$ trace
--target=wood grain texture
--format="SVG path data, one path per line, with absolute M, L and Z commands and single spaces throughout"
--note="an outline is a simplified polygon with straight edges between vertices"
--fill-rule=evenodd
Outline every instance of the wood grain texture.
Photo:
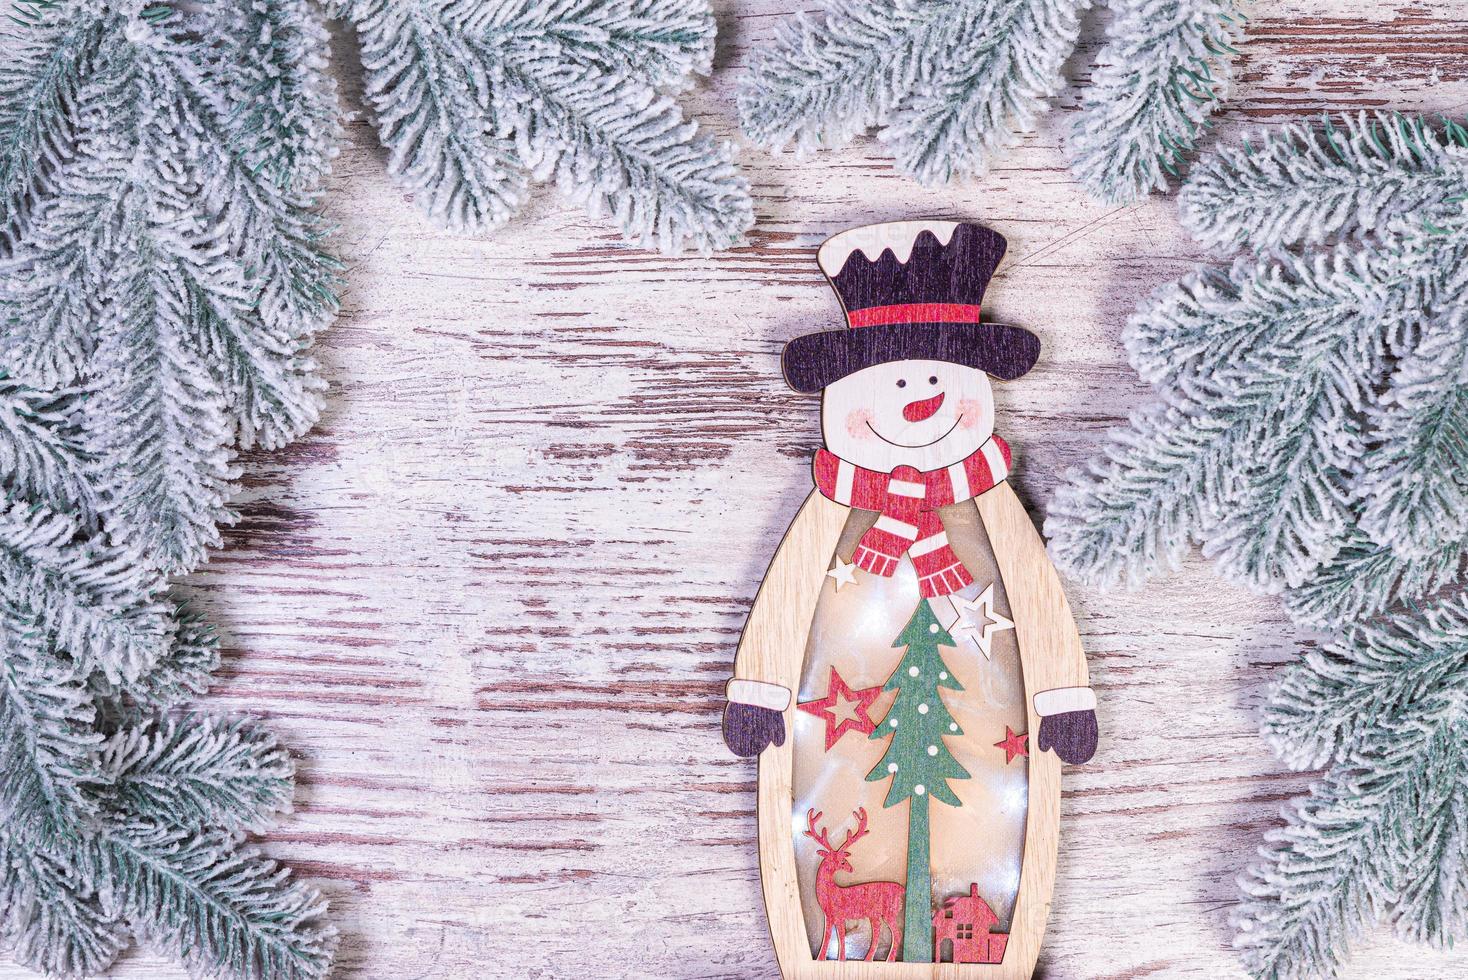
M 813 959 L 804 923 L 792 844 L 793 736 L 761 753 L 758 772 L 758 841 L 765 905 L 780 971 L 787 980 L 853 980 L 885 977 L 894 980 L 955 980 L 981 972 L 994 980 L 1026 980 L 1037 960 L 1051 905 L 1059 824 L 1061 762 L 1053 753 L 1035 751 L 1029 755 L 1029 790 L 1024 851 L 1015 915 L 1002 965 L 979 968 L 948 963 L 818 962 Z M 785 534 L 758 591 L 737 650 L 734 676 L 797 690 L 807 650 L 807 638 L 827 569 L 850 510 L 812 491 Z M 1003 482 L 965 504 L 980 516 L 1000 567 L 1016 629 L 1028 694 L 1088 684 L 1085 660 L 1065 596 L 1040 540 L 1012 489 Z M 1027 696 L 1028 731 L 1039 732 L 1040 718 Z M 787 709 L 787 732 L 793 732 L 794 705 Z
M 630 248 L 546 189 L 516 223 L 484 241 L 432 229 L 384 176 L 384 156 L 364 122 L 350 124 L 329 197 L 350 282 L 341 318 L 319 348 L 333 391 L 321 426 L 289 451 L 251 456 L 243 519 L 191 586 L 228 636 L 228 663 L 208 702 L 216 710 L 261 715 L 301 757 L 298 810 L 265 845 L 329 892 L 343 936 L 339 978 L 766 978 L 776 976 L 756 867 L 755 765 L 728 756 L 718 735 L 723 689 L 743 620 L 777 543 L 807 493 L 819 429 L 816 400 L 786 390 L 777 357 L 785 339 L 838 321 L 839 309 L 813 258 L 829 233 L 868 222 L 930 215 L 979 219 L 1007 235 L 1012 253 L 985 300 L 993 318 L 1035 329 L 1045 345 L 1036 371 L 998 389 L 1000 431 L 1014 436 L 1017 491 L 1038 519 L 1061 471 L 1083 460 L 1146 392 L 1124 361 L 1118 331 L 1138 299 L 1190 269 L 1201 253 L 1179 230 L 1169 198 L 1116 209 L 1089 202 L 1066 173 L 1059 141 L 1075 104 L 1075 91 L 983 181 L 935 191 L 896 177 L 881 146 L 871 141 L 806 162 L 744 150 L 760 220 L 748 248 L 711 259 L 670 259 Z M 1276 669 L 1318 638 L 1286 623 L 1277 603 L 1226 587 L 1199 561 L 1139 592 L 1112 596 L 1068 585 L 1100 701 L 1101 753 L 1066 775 L 1058 880 L 1039 975 L 1049 980 L 1240 977 L 1228 945 L 1235 876 L 1309 776 L 1285 772 L 1256 734 L 1256 710 Z M 1286 0 L 1254 7 L 1242 73 L 1219 138 L 1328 108 L 1391 107 L 1462 113 L 1468 105 L 1468 16 L 1455 0 L 1403 5 L 1367 0 Z M 733 82 L 755 46 L 796 6 L 788 0 L 715 0 L 721 33 L 717 72 L 687 102 L 715 131 L 733 136 Z M 1360 946 L 1349 977 L 1400 980 L 1468 975 L 1468 954 L 1437 953 L 1377 935 Z M 116 977 L 174 980 L 182 970 L 141 951 L 117 967 Z M 339 69 L 350 104 L 361 105 L 349 57 Z M 1084 79 L 1094 44 L 1074 58 L 1071 77 Z M 6 962 L 0 979 L 29 976 Z

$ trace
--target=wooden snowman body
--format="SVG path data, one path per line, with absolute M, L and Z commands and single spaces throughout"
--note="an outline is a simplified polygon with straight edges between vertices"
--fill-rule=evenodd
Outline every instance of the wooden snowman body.
M 818 258 L 846 308 L 848 328 L 799 337 L 784 352 L 786 377 L 798 391 L 821 391 L 824 447 L 814 462 L 816 489 L 801 508 L 773 559 L 740 641 L 725 720 L 726 739 L 737 754 L 758 756 L 760 865 L 771 931 L 784 977 L 1029 977 L 1034 969 L 1048 911 L 1058 839 L 1061 761 L 1087 760 L 1095 746 L 1094 706 L 1079 638 L 1059 581 L 1033 526 L 1006 481 L 1010 450 L 995 434 L 990 377 L 1015 378 L 1034 364 L 1039 342 L 1026 330 L 979 322 L 979 300 L 1005 249 L 1002 237 L 980 226 L 947 222 L 901 222 L 846 231 L 825 243 Z

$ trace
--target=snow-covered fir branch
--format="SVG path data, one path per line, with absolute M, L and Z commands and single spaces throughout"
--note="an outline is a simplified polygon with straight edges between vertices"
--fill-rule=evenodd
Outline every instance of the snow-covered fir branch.
M 1349 761 L 1333 769 L 1290 814 L 1287 827 L 1268 833 L 1259 863 L 1240 881 L 1246 899 L 1233 915 L 1244 963 L 1255 980 L 1314 980 L 1336 976 L 1352 941 L 1395 909 L 1397 930 L 1405 936 L 1444 944 L 1462 933 L 1464 857 L 1468 838 L 1468 761 L 1464 752 L 1466 730 L 1461 718 L 1443 717 L 1420 728 L 1392 726 L 1374 733 L 1356 746 Z
M 1196 166 L 1178 197 L 1182 223 L 1199 242 L 1222 251 L 1244 247 L 1260 250 L 1283 246 L 1318 245 L 1334 239 L 1384 231 L 1404 215 L 1432 220 L 1433 212 L 1451 211 L 1468 180 L 1468 128 L 1448 118 L 1434 121 L 1387 112 L 1362 112 L 1338 122 L 1326 117 L 1314 123 L 1293 123 L 1246 137 L 1238 146 L 1223 147 Z
M 1009 0 L 1003 3 L 990 3 L 982 19 L 960 24 L 944 43 L 923 58 L 929 69 L 928 83 L 912 88 L 885 124 L 880 136 L 893 150 L 899 170 L 926 184 L 939 184 L 986 174 L 1000 150 L 1017 142 L 1019 133 L 1031 130 L 1049 107 L 1049 99 L 1063 87 L 1062 67 L 1077 39 L 1081 6 L 1071 0 Z
M 312 12 L 310 0 L 273 0 L 266 2 L 206 5 L 198 14 L 205 19 L 202 29 L 213 31 L 221 41 L 219 78 L 226 87 L 217 122 L 239 138 L 239 162 L 246 173 L 257 173 L 287 191 L 305 195 L 301 203 L 311 204 L 336 154 L 341 128 L 335 83 L 327 73 L 329 38 L 324 24 Z M 256 70 L 232 70 L 247 64 Z
M 95 530 L 99 522 L 98 506 L 89 471 L 92 459 L 83 446 L 83 434 L 76 417 L 86 401 L 86 391 L 76 388 L 60 388 L 47 391 L 36 390 L 11 378 L 0 377 L 0 472 L 16 497 L 50 501 L 60 510 L 70 514 L 87 528 Z
M 1315 627 L 1334 628 L 1356 619 L 1378 615 L 1402 603 L 1434 596 L 1453 587 L 1461 578 L 1468 549 L 1468 532 L 1446 527 L 1431 553 L 1408 557 L 1380 545 L 1358 527 L 1349 530 L 1334 560 L 1318 569 L 1311 578 L 1283 595 L 1286 610 L 1296 622 Z
M 1232 0 L 1113 0 L 1107 41 L 1069 139 L 1074 174 L 1092 196 L 1107 203 L 1129 203 L 1156 189 L 1165 189 L 1169 177 L 1178 178 L 1185 156 L 1196 146 L 1212 113 L 1228 97 L 1235 46 L 1242 33 L 1242 17 Z
M 821 18 L 801 13 L 782 25 L 774 43 L 758 53 L 740 89 L 739 104 L 743 129 L 759 144 L 777 150 L 790 146 L 801 152 L 843 144 L 876 126 L 893 150 L 900 170 L 932 184 L 984 174 L 998 150 L 1017 141 L 1016 133 L 1032 126 L 1064 83 L 1059 70 L 1075 45 L 1079 24 L 1080 0 L 941 0 L 933 3 L 860 1 L 830 6 Z
M 1380 445 L 1363 467 L 1356 492 L 1362 503 L 1361 526 L 1371 538 L 1405 560 L 1428 556 L 1456 531 L 1468 534 L 1468 470 L 1463 465 L 1468 444 L 1468 213 L 1461 202 L 1454 202 L 1448 215 L 1441 206 L 1427 206 L 1436 213 L 1402 219 L 1413 226 L 1403 234 L 1394 264 L 1417 272 L 1403 276 L 1404 304 L 1424 313 L 1398 341 L 1397 360 L 1386 389 L 1368 411 L 1375 441 Z M 1455 196 L 1468 194 L 1467 179 Z
M 169 822 L 199 831 L 213 827 L 236 831 L 267 829 L 278 815 L 290 810 L 295 766 L 285 750 L 270 733 L 242 721 L 226 721 L 196 714 L 186 714 L 120 727 L 103 744 L 99 766 L 103 773 L 102 804 L 106 810 L 160 823 Z
M 1032 129 L 1065 83 L 1061 69 L 1075 48 L 1085 0 L 900 0 L 896 3 L 861 0 L 828 6 L 820 17 L 801 12 L 780 25 L 773 43 L 758 51 L 740 89 L 739 104 L 743 129 L 755 142 L 776 151 L 792 147 L 800 154 L 845 144 L 874 128 L 893 151 L 898 170 L 929 184 L 980 176 L 990 168 L 1001 150 Z M 1074 174 L 1091 194 L 1108 202 L 1130 201 L 1164 184 L 1196 142 L 1208 117 L 1227 95 L 1230 65 L 1243 24 L 1231 0 L 1115 0 L 1109 39 L 1070 140 Z
M 791 146 L 799 153 L 843 145 L 875 126 L 884 125 L 911 90 L 922 70 L 921 57 L 934 39 L 948 35 L 967 19 L 977 19 L 988 6 L 987 0 L 963 0 L 959 2 L 882 4 L 869 2 L 833 5 L 820 17 L 801 11 L 778 25 L 775 43 L 756 53 L 747 75 L 741 81 L 738 101 L 743 130 L 758 144 L 777 151 Z
M 281 445 L 314 421 L 322 387 L 306 348 L 334 311 L 335 264 L 321 251 L 322 227 L 314 210 L 336 135 L 334 94 L 324 74 L 324 28 L 310 6 L 297 0 L 173 7 L 36 0 L 22 6 L 5 49 L 19 54 L 0 65 L 0 481 L 0 946 L 29 967 L 61 977 L 98 976 L 132 941 L 146 941 L 203 974 L 263 980 L 313 980 L 326 974 L 335 941 L 318 894 L 234 840 L 238 830 L 262 830 L 289 804 L 293 767 L 273 738 L 243 723 L 157 714 L 201 693 L 220 658 L 213 630 L 166 593 L 167 575 L 193 569 L 229 518 L 236 447 Z
M 1306 651 L 1301 661 L 1285 669 L 1265 712 L 1265 734 L 1283 760 L 1298 768 L 1335 766 L 1299 809 L 1288 814 L 1289 827 L 1273 835 L 1261 861 L 1243 881 L 1248 900 L 1238 911 L 1241 944 L 1257 977 L 1330 976 L 1357 932 L 1390 916 L 1402 937 L 1444 947 L 1468 934 L 1468 762 L 1462 751 L 1468 731 L 1468 605 L 1462 592 L 1382 620 L 1352 624 L 1331 645 Z
M 311 210 L 319 189 L 303 192 L 268 178 L 255 153 L 261 139 L 228 103 L 228 91 L 269 66 L 220 66 L 215 53 L 194 40 L 198 27 L 185 17 L 130 23 L 116 14 L 102 14 L 115 41 L 96 52 L 88 77 L 77 85 L 71 124 L 77 134 L 73 155 L 45 177 L 46 193 L 5 265 L 0 310 L 7 324 L 6 369 L 44 386 L 82 381 L 97 395 L 85 418 L 89 448 L 110 484 L 101 504 L 108 531 L 154 557 L 166 572 L 192 567 L 219 540 L 216 526 L 234 519 L 227 503 L 235 473 L 230 462 L 236 444 L 278 446 L 304 432 L 318 414 L 322 385 L 305 350 L 334 309 L 334 264 L 319 248 L 319 220 Z
M 705 252 L 738 244 L 754 221 L 748 186 L 733 164 L 731 148 L 701 135 L 663 91 L 686 87 L 690 75 L 710 71 L 715 26 L 704 0 L 561 0 L 550 4 L 520 0 L 477 0 L 455 3 L 426 0 L 350 0 L 339 5 L 359 36 L 368 94 L 393 173 L 413 192 L 425 213 L 454 227 L 480 231 L 505 222 L 523 203 L 532 180 L 554 179 L 560 191 L 595 215 L 610 214 L 627 238 L 673 253 L 688 245 Z
M 0 586 L 3 590 L 3 615 L 11 629 L 65 651 L 82 677 L 97 672 L 114 683 L 137 678 L 154 664 L 167 646 L 171 630 L 166 609 L 153 598 L 163 583 L 134 550 L 116 547 L 102 535 L 89 533 L 70 515 L 50 510 L 43 500 L 0 496 Z
M 74 850 L 59 847 L 51 852 L 58 860 L 75 864 L 87 881 L 108 883 L 104 910 L 115 910 L 138 941 L 173 954 L 195 973 L 224 972 L 248 980 L 315 980 L 327 974 L 335 942 L 335 931 L 322 923 L 326 904 L 317 892 L 293 880 L 288 872 L 250 846 L 238 844 L 233 833 L 215 827 L 201 831 L 144 821 L 126 822 L 108 821 Z
M 84 878 L 85 872 L 74 863 L 38 850 L 12 827 L 0 826 L 0 860 L 8 872 L 0 879 L 0 908 L 7 915 L 2 936 L 7 953 L 19 962 L 64 977 L 93 977 L 104 973 L 130 941 L 115 911 L 103 908 L 93 885 Z M 29 915 L 29 921 L 16 919 L 21 915 Z
M 1164 403 L 1142 412 L 1108 445 L 1103 460 L 1064 484 L 1052 501 L 1046 528 L 1056 560 L 1073 576 L 1109 585 L 1122 581 L 1132 585 L 1177 559 L 1190 540 L 1200 541 L 1228 578 L 1268 592 L 1301 582 L 1340 548 L 1350 519 L 1348 474 L 1367 437 L 1362 412 L 1383 355 L 1381 332 L 1360 311 L 1381 308 L 1384 288 L 1363 256 L 1339 252 L 1307 261 L 1288 257 L 1204 270 L 1154 297 L 1128 324 L 1126 340 L 1145 379 L 1166 383 Z
M 11 68 L 0 72 L 0 257 L 13 247 L 41 195 L 44 176 L 68 156 L 76 141 L 76 126 L 68 110 L 105 34 L 105 21 L 86 3 L 21 2 L 8 11 L 20 29 L 11 32 L 4 49 Z
M 87 680 L 95 698 L 98 723 L 109 732 L 115 732 L 125 725 L 135 725 L 199 696 L 207 689 L 211 676 L 220 664 L 219 637 L 207 621 L 176 596 L 165 596 L 171 610 L 172 632 L 170 641 L 148 671 L 125 682 L 114 682 L 95 672 Z
M 1298 622 L 1339 631 L 1334 641 L 1287 668 L 1266 709 L 1266 734 L 1283 759 L 1296 767 L 1332 767 L 1266 842 L 1260 861 L 1241 881 L 1246 898 L 1236 917 L 1245 964 L 1258 980 L 1311 980 L 1335 976 L 1359 932 L 1389 919 L 1403 937 L 1444 945 L 1468 933 L 1468 724 L 1468 612 L 1461 583 L 1468 552 L 1468 347 L 1463 296 L 1468 285 L 1468 212 L 1462 166 L 1466 132 L 1457 125 L 1381 114 L 1314 131 L 1288 126 L 1247 151 L 1228 151 L 1196 168 L 1180 202 L 1195 233 L 1217 247 L 1253 246 L 1261 255 L 1202 271 L 1155 294 L 1128 325 L 1125 342 L 1134 365 L 1160 396 L 1107 442 L 1101 463 L 1073 475 L 1055 499 L 1046 527 L 1058 563 L 1088 581 L 1136 584 L 1200 542 L 1226 576 L 1258 590 L 1283 591 L 1284 607 Z
M 94 727 L 94 711 L 86 683 L 39 630 L 27 631 L 18 617 L 7 616 L 0 638 L 0 751 L 0 826 L 20 834 L 23 824 L 34 834 L 55 836 L 68 826 L 94 817 L 97 807 L 88 789 L 98 780 L 97 750 L 104 736 Z M 29 914 L 43 911 L 0 901 L 0 935 L 7 937 L 7 948 L 32 927 Z M 23 860 L 7 862 L 0 877 L 0 894 L 12 886 Z
M 1337 639 L 1323 647 L 1308 649 L 1299 661 L 1283 669 L 1265 713 L 1265 733 L 1281 758 L 1296 769 L 1320 768 L 1349 759 L 1355 746 L 1374 732 L 1388 726 L 1433 723 L 1443 715 L 1460 716 L 1468 705 L 1468 601 L 1461 593 L 1394 616 L 1349 625 Z

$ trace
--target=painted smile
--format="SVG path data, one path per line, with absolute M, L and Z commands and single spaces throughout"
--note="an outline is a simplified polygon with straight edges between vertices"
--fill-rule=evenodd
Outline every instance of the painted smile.
M 964 416 L 960 414 L 951 427 L 940 436 L 928 442 L 917 444 L 907 444 L 898 442 L 884 436 L 874 428 L 869 420 L 864 424 L 881 440 L 897 447 L 914 449 L 927 447 L 942 441 L 957 428 Z

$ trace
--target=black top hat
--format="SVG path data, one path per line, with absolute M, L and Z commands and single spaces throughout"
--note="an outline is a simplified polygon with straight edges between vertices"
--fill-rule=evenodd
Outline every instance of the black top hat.
M 842 232 L 824 242 L 817 259 L 845 309 L 848 329 L 822 331 L 795 338 L 784 347 L 781 364 L 788 383 L 799 392 L 814 392 L 858 370 L 891 361 L 921 359 L 945 361 L 977 368 L 1006 381 L 1024 375 L 1038 359 L 1039 338 L 1024 328 L 980 322 L 980 303 L 987 286 L 1007 247 L 1004 237 L 977 224 L 942 221 L 910 221 L 873 225 Z

